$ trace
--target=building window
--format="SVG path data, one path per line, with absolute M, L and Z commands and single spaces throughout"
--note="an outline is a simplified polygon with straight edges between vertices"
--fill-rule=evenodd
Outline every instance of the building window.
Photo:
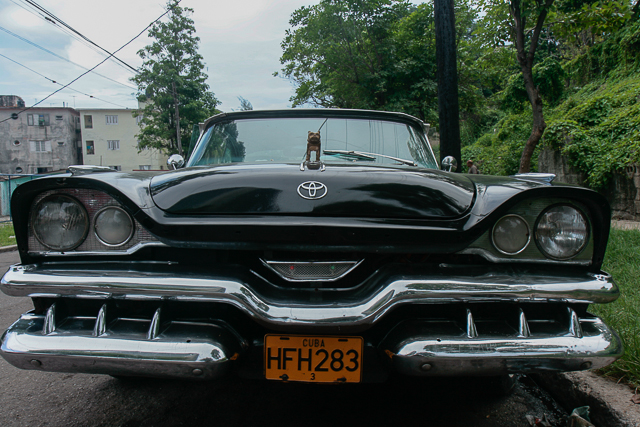
M 93 128 L 92 115 L 84 115 L 84 127 L 88 129 Z
M 27 122 L 28 126 L 32 126 L 34 125 L 34 121 L 33 114 L 28 114 L 27 117 Z
M 94 141 L 92 140 L 88 140 L 86 141 L 87 151 L 87 155 L 93 155 L 95 154 L 94 145 Z
M 111 150 L 118 150 L 120 149 L 119 140 L 108 140 L 108 149 Z
M 116 115 L 107 115 L 105 116 L 106 120 L 106 125 L 117 125 L 118 123 L 118 116 Z
M 41 126 L 48 126 L 50 125 L 49 118 L 49 114 L 39 114 L 38 117 L 38 125 Z
M 140 165 L 139 169 L 142 170 L 151 170 L 151 165 Z
M 13 143 L 14 146 L 20 146 L 21 142 L 18 140 L 14 140 Z
M 37 170 L 37 174 L 43 174 L 49 172 L 49 168 L 47 167 L 38 167 Z
M 109 168 L 110 168 L 117 171 L 121 171 L 121 166 L 119 165 L 115 166 L 109 166 Z
M 20 174 L 23 173 L 23 168 L 19 166 L 17 167 L 16 168 L 16 173 Z
M 59 141 L 57 142 L 58 146 L 62 146 L 66 143 L 63 141 Z
M 56 121 L 60 121 L 63 120 L 63 116 L 59 115 L 55 115 L 57 116 L 55 117 Z
M 30 141 L 30 151 L 35 152 L 50 152 L 51 150 L 51 142 L 49 141 Z

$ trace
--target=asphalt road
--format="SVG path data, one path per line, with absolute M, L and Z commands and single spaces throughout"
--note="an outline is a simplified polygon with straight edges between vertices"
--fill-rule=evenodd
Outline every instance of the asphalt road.
M 62 427 L 109 426 L 130 427 L 167 426 L 362 426 L 384 426 L 413 425 L 439 427 L 509 427 L 528 426 L 525 415 L 541 416 L 546 413 L 553 426 L 565 425 L 563 418 L 568 414 L 529 378 L 520 379 L 509 397 L 497 397 L 488 393 L 483 382 L 466 379 L 439 379 L 435 380 L 395 379 L 385 384 L 331 385 L 288 384 L 262 381 L 251 381 L 232 378 L 208 383 L 146 379 L 119 380 L 108 376 L 38 372 L 18 370 L 0 358 L 0 426 L 58 426 Z M 31 309 L 31 300 L 9 297 L 0 292 L 0 330 L 4 331 L 22 313 Z M 3 273 L 9 265 L 20 262 L 17 252 L 0 253 L 0 269 Z

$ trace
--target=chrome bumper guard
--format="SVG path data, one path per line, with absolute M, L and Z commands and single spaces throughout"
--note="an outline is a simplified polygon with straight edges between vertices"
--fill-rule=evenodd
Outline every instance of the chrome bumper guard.
M 159 309 L 151 322 L 140 319 L 117 319 L 107 331 L 104 306 L 97 318 L 68 318 L 56 323 L 54 305 L 43 315 L 26 313 L 7 330 L 1 339 L 0 354 L 10 363 L 20 369 L 81 373 L 199 379 L 215 379 L 225 374 L 230 365 L 230 361 L 236 359 L 241 350 L 238 339 L 223 326 L 212 323 L 174 322 L 160 330 Z
M 443 327 L 442 322 L 426 322 L 419 327 L 402 325 L 389 336 L 383 344 L 395 370 L 406 375 L 421 376 L 484 375 L 499 375 L 507 373 L 524 373 L 597 369 L 611 364 L 624 353 L 621 338 L 599 318 L 589 315 L 580 319 L 572 308 L 567 308 L 567 321 L 565 325 L 552 325 L 549 319 L 528 320 L 521 309 L 517 329 L 511 334 L 498 334 L 488 326 L 477 326 L 470 310 L 467 315 L 466 332 L 453 335 L 442 335 L 437 332 L 451 331 L 451 327 Z M 478 333 L 483 330 L 489 333 Z

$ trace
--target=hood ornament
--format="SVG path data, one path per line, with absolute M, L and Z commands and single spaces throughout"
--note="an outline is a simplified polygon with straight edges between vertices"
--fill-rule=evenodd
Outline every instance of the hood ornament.
M 307 181 L 302 183 L 298 186 L 297 191 L 300 196 L 305 199 L 311 200 L 315 200 L 323 198 L 327 194 L 328 190 L 327 186 L 320 182 L 314 181 Z

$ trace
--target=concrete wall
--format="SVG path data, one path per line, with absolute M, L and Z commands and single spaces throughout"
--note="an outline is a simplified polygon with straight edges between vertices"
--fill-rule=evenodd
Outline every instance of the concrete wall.
M 78 150 L 80 136 L 77 122 L 79 117 L 78 112 L 70 108 L 34 108 L 21 113 L 22 108 L 12 107 L 0 107 L 0 121 L 11 117 L 15 113 L 17 118 L 8 120 L 0 124 L 0 173 L 10 174 L 21 173 L 42 173 L 66 169 L 70 165 L 83 163 Z M 48 122 L 40 121 L 40 116 L 48 118 Z
M 607 188 L 601 192 L 607 199 L 611 205 L 613 219 L 619 219 L 640 221 L 640 165 L 635 164 L 627 167 L 625 171 L 614 175 Z M 556 181 L 585 186 L 584 182 L 586 178 L 585 174 L 572 168 L 560 152 L 546 148 L 540 153 L 538 167 L 539 172 L 552 173 L 557 175 Z
M 154 170 L 167 169 L 167 157 L 157 150 L 148 149 L 138 152 L 136 135 L 140 130 L 135 117 L 133 117 L 133 110 L 125 109 L 80 109 L 80 121 L 82 132 L 83 155 L 85 164 L 105 166 L 119 166 L 121 171 L 129 171 L 147 168 Z M 113 149 L 115 144 L 108 141 L 117 141 L 117 149 Z M 93 151 L 88 147 L 92 145 Z

